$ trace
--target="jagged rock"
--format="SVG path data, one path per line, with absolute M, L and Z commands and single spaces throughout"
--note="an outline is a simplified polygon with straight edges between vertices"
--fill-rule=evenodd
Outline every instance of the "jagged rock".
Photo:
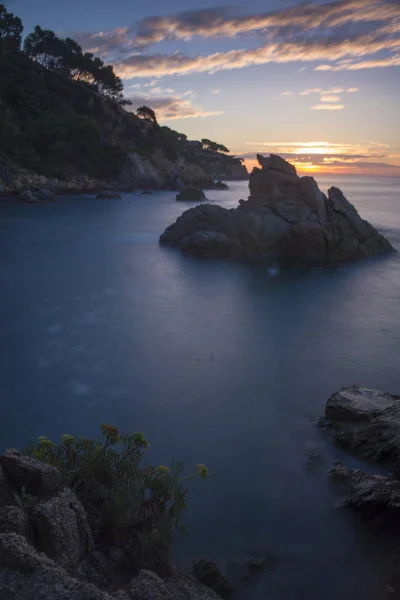
M 16 506 L 8 505 L 0 506 L 0 533 L 14 533 L 25 536 L 28 534 L 29 528 L 29 519 L 22 509 Z
M 66 568 L 76 567 L 83 557 L 93 549 L 93 541 L 85 510 L 75 494 L 70 489 L 65 489 L 56 496 L 45 502 L 37 505 L 32 516 L 32 523 L 36 536 L 36 543 L 39 550 L 43 552 L 57 563 Z
M 96 199 L 121 199 L 122 197 L 120 193 L 109 191 L 104 191 L 97 194 Z
M 145 570 L 141 570 L 139 574 L 131 580 L 129 591 L 136 600 L 173 600 L 172 596 L 168 590 L 164 582 L 153 572 Z
M 218 257 L 245 258 L 256 256 L 272 256 L 276 258 L 325 262 L 330 261 L 357 259 L 393 251 L 391 244 L 369 224 L 361 219 L 356 210 L 336 188 L 331 188 L 325 197 L 312 177 L 298 177 L 294 167 L 279 157 L 272 155 L 268 158 L 258 156 L 262 169 L 254 169 L 249 181 L 250 195 L 248 201 L 240 201 L 238 208 L 230 210 L 215 206 L 203 205 L 184 213 L 160 236 L 160 243 L 178 246 L 197 255 L 202 252 L 204 256 L 215 256 L 215 247 L 209 250 L 204 239 L 204 232 L 211 231 L 225 235 L 228 241 L 220 244 Z M 186 237 L 202 231 L 202 250 L 195 244 L 188 246 Z M 215 245 L 215 236 L 209 236 L 209 245 Z
M 229 190 L 229 186 L 223 182 L 221 181 L 216 181 L 214 185 L 214 189 L 219 190 Z
M 347 488 L 347 494 L 344 504 L 358 511 L 365 519 L 378 519 L 381 524 L 389 524 L 394 527 L 400 527 L 400 481 L 391 478 L 373 474 L 369 474 L 362 470 L 355 470 L 347 469 L 339 460 L 332 468 L 329 475 L 336 481 L 346 484 Z
M 56 468 L 21 454 L 15 450 L 7 450 L 3 456 L 0 456 L 0 464 L 2 467 L 5 475 L 16 487 L 19 490 L 25 489 L 26 493 L 33 495 L 41 495 L 50 494 L 58 490 L 60 483 L 60 476 L 59 472 Z
M 297 175 L 295 167 L 277 155 L 272 154 L 271 153 L 269 157 L 265 157 L 257 153 L 257 160 L 263 169 L 270 169 L 285 173 L 295 177 Z
M 202 559 L 194 562 L 193 566 L 195 575 L 200 582 L 214 590 L 222 598 L 226 599 L 230 597 L 232 593 L 232 589 L 230 584 L 226 578 L 222 575 L 214 561 Z
M 176 196 L 176 200 L 181 201 L 194 201 L 198 202 L 206 199 L 204 192 L 202 190 L 192 186 L 188 186 L 183 190 Z
M 354 386 L 347 388 L 343 388 L 328 399 L 325 411 L 326 422 L 330 425 L 336 443 L 347 450 L 351 450 L 361 457 L 377 462 L 390 464 L 396 472 L 400 472 L 400 397 L 378 390 L 374 390 L 358 386 Z

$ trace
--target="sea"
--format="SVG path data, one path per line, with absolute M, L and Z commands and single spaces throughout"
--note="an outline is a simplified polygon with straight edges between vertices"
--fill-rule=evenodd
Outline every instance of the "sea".
M 355 600 L 380 600 L 388 580 L 393 540 L 340 506 L 343 493 L 327 477 L 331 462 L 339 459 L 353 467 L 374 468 L 336 450 L 327 433 L 315 426 L 330 395 L 344 386 L 356 384 L 400 393 L 400 258 L 397 254 L 327 267 L 286 267 L 278 263 L 201 260 L 158 245 L 158 235 L 190 205 L 175 200 L 175 192 L 156 192 L 151 195 L 125 194 L 122 200 L 96 200 L 94 196 L 62 197 L 54 203 L 38 206 L 5 201 L 0 204 L 0 357 L 0 448 L 24 447 L 42 434 L 56 441 L 64 433 L 98 437 L 100 424 L 107 421 L 125 432 L 142 431 L 150 441 L 149 462 L 168 465 L 174 459 L 182 460 L 189 475 L 199 462 L 209 467 L 209 479 L 190 481 L 184 524 L 188 532 L 178 535 L 174 545 L 175 561 L 182 569 L 190 569 L 193 558 L 213 559 L 235 581 L 236 598 L 254 600 Z M 400 251 L 400 178 L 329 176 L 316 178 L 323 192 L 332 185 L 340 187 L 362 216 L 376 226 Z M 247 182 L 230 182 L 228 191 L 207 191 L 208 201 L 231 208 L 248 195 Z M 268 558 L 269 571 L 246 580 L 241 576 L 243 563 L 250 557 Z

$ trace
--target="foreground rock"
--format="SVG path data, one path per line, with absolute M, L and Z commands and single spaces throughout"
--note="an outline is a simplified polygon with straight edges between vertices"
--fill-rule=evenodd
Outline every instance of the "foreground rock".
M 294 167 L 278 156 L 272 155 L 268 158 L 257 156 L 262 169 L 255 168 L 250 177 L 250 195 L 248 201 L 240 201 L 237 209 L 227 209 L 212 205 L 202 205 L 189 210 L 182 214 L 175 223 L 169 226 L 160 237 L 160 243 L 180 247 L 183 251 L 204 256 L 215 256 L 214 250 L 210 252 L 205 242 L 200 251 L 197 244 L 193 244 L 189 237 L 199 233 L 212 232 L 225 236 L 225 243 L 220 245 L 219 256 L 231 258 L 246 258 L 256 256 L 272 256 L 285 259 L 321 261 L 331 261 L 355 259 L 386 253 L 394 250 L 389 242 L 368 223 L 360 218 L 356 210 L 337 188 L 331 188 L 325 197 L 312 177 L 298 177 Z M 210 244 L 214 244 L 214 237 L 210 236 Z
M 176 196 L 176 200 L 181 201 L 191 201 L 198 202 L 206 199 L 204 192 L 200 189 L 193 186 L 187 186 Z
M 0 598 L 6 600 L 211 600 L 221 598 L 215 592 L 190 576 L 178 573 L 172 566 L 164 579 L 153 572 L 139 569 L 133 564 L 126 552 L 127 545 L 118 545 L 117 539 L 100 537 L 95 516 L 86 510 L 75 493 L 69 488 L 60 488 L 60 474 L 56 468 L 25 456 L 16 451 L 7 451 L 5 455 L 0 457 Z
M 349 388 L 344 388 L 330 397 L 326 405 L 325 413 L 326 421 L 331 428 L 336 443 L 345 449 L 355 453 L 360 457 L 390 466 L 396 474 L 400 473 L 400 396 L 391 394 L 378 390 L 374 390 L 358 386 L 353 386 Z

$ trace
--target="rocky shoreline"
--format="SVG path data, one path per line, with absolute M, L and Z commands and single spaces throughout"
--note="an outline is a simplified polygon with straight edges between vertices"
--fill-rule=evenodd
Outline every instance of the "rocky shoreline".
M 229 157 L 225 157 L 224 169 L 219 170 L 219 162 L 222 157 L 216 157 L 214 166 L 211 157 L 205 168 L 184 158 L 180 157 L 174 161 L 169 160 L 161 149 L 155 149 L 150 158 L 144 158 L 135 152 L 131 152 L 117 179 L 107 181 L 83 175 L 77 175 L 66 178 L 53 178 L 30 172 L 0 159 L 0 198 L 4 198 L 25 195 L 21 200 L 29 202 L 38 201 L 42 202 L 49 201 L 57 195 L 67 194 L 72 195 L 101 193 L 105 191 L 130 192 L 141 190 L 170 190 L 183 191 L 188 185 L 203 189 L 225 189 L 219 180 L 223 178 L 236 180 L 249 178 L 245 166 L 229 165 Z

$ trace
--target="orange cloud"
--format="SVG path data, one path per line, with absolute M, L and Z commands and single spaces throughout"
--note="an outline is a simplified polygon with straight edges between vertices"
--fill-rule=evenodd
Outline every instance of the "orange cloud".
M 341 98 L 340 96 L 334 95 L 321 95 L 320 99 L 322 103 L 323 102 L 332 103 L 336 103 L 340 102 Z

